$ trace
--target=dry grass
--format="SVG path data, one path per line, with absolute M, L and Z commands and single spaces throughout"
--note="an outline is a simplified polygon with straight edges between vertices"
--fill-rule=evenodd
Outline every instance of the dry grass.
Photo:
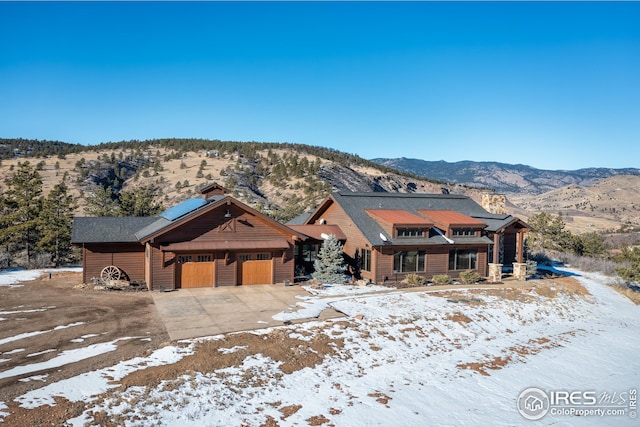
M 307 367 L 313 367 L 321 363 L 325 355 L 334 355 L 337 349 L 343 347 L 343 340 L 332 338 L 324 334 L 318 334 L 309 342 L 289 337 L 287 330 L 273 330 L 267 334 L 259 335 L 247 332 L 227 335 L 223 338 L 218 340 L 200 342 L 196 345 L 195 354 L 185 357 L 175 364 L 151 367 L 141 371 L 134 372 L 121 380 L 121 388 L 125 389 L 131 386 L 144 386 L 151 387 L 156 386 L 163 381 L 170 381 L 192 372 L 213 372 L 220 369 L 241 365 L 246 357 L 255 354 L 261 354 L 281 363 L 279 368 L 285 375 Z M 219 349 L 226 349 L 236 347 L 241 349 L 232 353 L 221 353 Z
M 456 313 L 451 313 L 447 315 L 446 319 L 461 324 L 471 323 L 473 319 L 471 319 L 465 315 L 459 312 L 454 312 Z
M 561 277 L 551 280 L 545 280 L 538 284 L 536 284 L 535 290 L 537 294 L 550 298 L 555 298 L 559 295 L 577 296 L 583 298 L 589 294 L 588 290 L 578 282 L 578 280 L 572 277 Z
M 486 369 L 495 370 L 499 370 L 511 361 L 511 357 L 509 356 L 503 357 L 497 356 L 493 358 L 486 361 L 480 362 L 473 362 L 456 365 L 460 369 L 470 369 L 475 371 L 479 373 L 484 376 L 490 376 Z
M 492 357 L 487 355 L 485 360 L 478 362 L 461 363 L 456 366 L 460 369 L 470 369 L 484 376 L 490 376 L 488 370 L 498 370 L 502 368 L 512 361 L 520 359 L 525 356 L 537 354 L 544 350 L 562 346 L 561 342 L 566 342 L 566 335 L 575 335 L 575 332 L 570 331 L 551 338 L 543 337 L 531 339 L 525 344 L 512 346 L 507 349 L 503 350 L 504 356 L 496 356 Z
M 278 411 L 282 413 L 281 420 L 284 420 L 299 411 L 302 407 L 302 405 L 291 405 L 280 408 Z
M 306 420 L 309 426 L 319 426 L 323 424 L 328 423 L 330 420 L 323 415 L 317 415 L 312 417 L 311 417 Z
M 371 393 L 366 396 L 377 398 L 376 399 L 376 401 L 381 404 L 385 405 L 389 408 L 388 402 L 393 399 L 392 398 L 380 392 L 375 392 L 377 393 Z
M 640 305 L 640 292 L 635 291 L 627 286 L 619 284 L 611 284 L 610 286 L 619 293 L 625 296 L 637 305 Z

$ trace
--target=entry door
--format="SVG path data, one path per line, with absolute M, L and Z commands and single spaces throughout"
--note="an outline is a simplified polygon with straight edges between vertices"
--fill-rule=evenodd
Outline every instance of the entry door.
M 266 284 L 272 284 L 272 265 L 271 254 L 267 253 L 262 253 L 260 254 L 242 254 L 238 257 L 240 266 L 239 283 L 243 285 Z
M 187 288 L 210 287 L 214 285 L 214 263 L 211 255 L 180 255 L 178 257 L 180 288 Z

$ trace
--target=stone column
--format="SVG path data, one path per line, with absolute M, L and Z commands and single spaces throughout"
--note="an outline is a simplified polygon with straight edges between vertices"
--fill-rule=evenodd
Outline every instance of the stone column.
M 522 281 L 526 280 L 526 275 L 527 277 L 526 270 L 527 264 L 525 263 L 513 263 L 513 277 L 517 280 L 522 280 Z
M 494 263 L 490 263 L 488 264 L 489 268 L 489 272 L 488 279 L 490 283 L 500 283 L 502 278 L 502 264 Z

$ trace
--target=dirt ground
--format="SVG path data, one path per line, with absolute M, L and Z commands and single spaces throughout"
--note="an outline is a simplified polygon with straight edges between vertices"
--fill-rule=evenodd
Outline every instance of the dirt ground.
M 78 287 L 81 279 L 80 273 L 60 273 L 31 282 L 23 282 L 21 287 L 0 287 L 0 374 L 18 366 L 30 365 L 50 360 L 65 351 L 130 337 L 117 342 L 117 350 L 51 369 L 0 379 L 0 400 L 9 406 L 2 411 L 10 413 L 0 425 L 14 426 L 63 425 L 65 420 L 81 414 L 85 406 L 84 402 L 71 402 L 56 396 L 56 406 L 44 406 L 31 410 L 20 407 L 13 399 L 33 389 L 87 372 L 115 365 L 120 361 L 146 355 L 170 341 L 149 292 L 106 291 Z M 248 355 L 261 353 L 281 362 L 281 371 L 285 374 L 321 363 L 323 358 L 342 347 L 342 342 L 320 332 L 309 342 L 289 337 L 278 329 L 265 334 L 235 333 L 215 341 L 206 341 L 198 344 L 195 353 L 174 364 L 150 368 L 132 373 L 119 381 L 119 386 L 106 393 L 101 398 L 109 397 L 130 386 L 143 385 L 149 387 L 164 380 L 177 381 L 184 374 L 196 371 L 207 372 L 239 364 Z M 572 277 L 553 280 L 537 281 L 537 292 L 552 298 L 554 292 L 583 294 L 587 292 Z M 477 289 L 472 292 L 499 294 L 503 297 L 515 299 L 530 297 L 531 284 L 523 282 L 522 286 L 500 285 L 493 289 Z M 124 425 L 127 419 L 112 419 L 95 413 L 95 420 L 105 427 Z M 468 298 L 468 294 L 461 294 L 452 286 L 450 292 L 441 292 L 435 295 L 453 299 Z M 214 358 L 209 357 L 221 348 L 230 348 L 240 346 L 241 350 Z M 9 338 L 37 331 L 47 331 L 41 334 L 1 343 Z M 45 381 L 34 380 L 25 382 L 19 380 L 48 373 Z M 487 365 L 478 365 L 477 369 L 496 369 L 497 360 Z M 349 319 L 340 321 L 347 327 L 356 327 Z M 284 421 L 287 408 L 282 408 Z M 232 385 L 241 388 L 243 384 Z
M 42 387 L 45 383 L 39 380 L 24 382 L 18 380 L 36 375 L 48 374 L 46 380 L 48 384 L 86 372 L 113 365 L 122 360 L 145 355 L 170 340 L 154 305 L 151 295 L 145 291 L 108 291 L 77 287 L 81 282 L 81 273 L 55 273 L 50 280 L 47 276 L 35 281 L 23 282 L 21 287 L 10 287 L 0 286 L 0 343 L 0 373 L 16 367 L 44 362 L 60 355 L 63 351 L 87 347 L 92 344 L 108 342 L 125 337 L 135 337 L 117 342 L 117 350 L 52 369 L 0 379 L 0 402 L 8 403 L 16 397 L 30 390 Z M 3 343 L 5 339 L 37 331 L 48 331 L 41 334 Z M 78 325 L 55 329 L 57 327 L 71 325 L 78 322 L 84 322 Z

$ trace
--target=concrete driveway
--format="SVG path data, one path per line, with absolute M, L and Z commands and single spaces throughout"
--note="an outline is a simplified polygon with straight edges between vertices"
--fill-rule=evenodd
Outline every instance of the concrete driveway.
M 152 292 L 153 299 L 171 339 L 175 340 L 215 335 L 222 333 L 257 329 L 273 326 L 279 326 L 284 323 L 272 319 L 273 315 L 282 311 L 300 301 L 296 295 L 309 296 L 307 292 L 299 286 L 267 285 L 248 285 L 244 286 L 182 289 L 169 292 Z M 337 317 L 341 316 L 336 312 L 323 314 L 321 318 Z

